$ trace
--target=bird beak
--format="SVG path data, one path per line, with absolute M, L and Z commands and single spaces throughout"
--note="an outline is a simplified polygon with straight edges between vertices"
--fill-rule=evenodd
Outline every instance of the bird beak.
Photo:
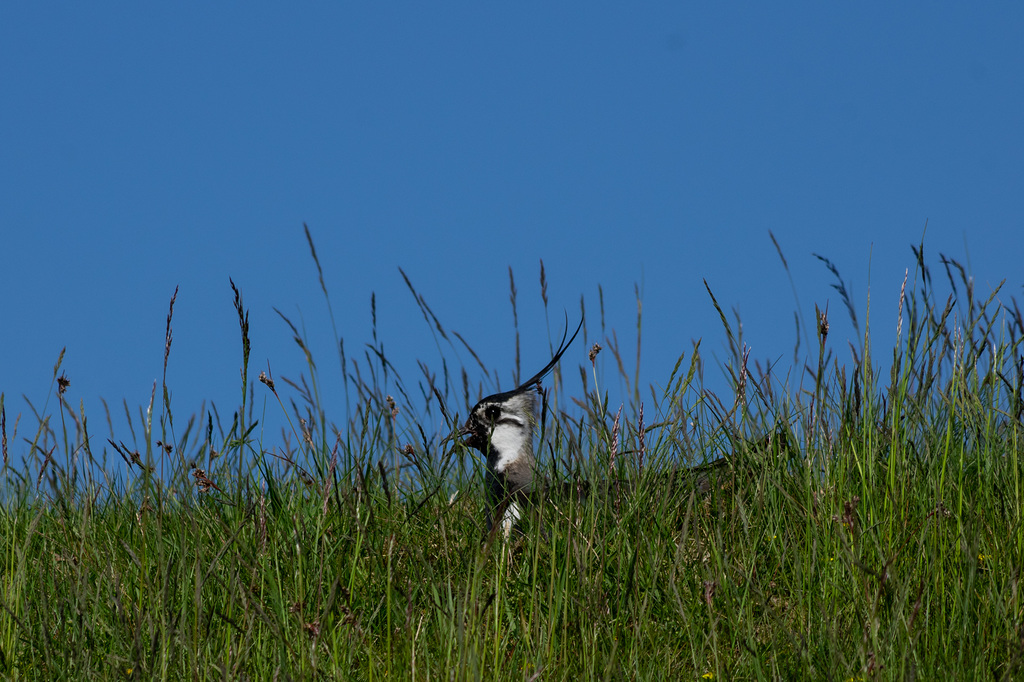
M 476 448 L 480 447 L 477 444 L 478 437 L 477 433 L 472 426 L 469 420 L 468 420 L 459 431 L 458 434 L 460 442 L 467 447 Z
M 470 426 L 468 419 L 467 421 L 457 432 L 453 432 L 443 438 L 440 443 L 443 444 L 449 441 L 457 441 L 463 443 L 465 446 L 469 444 L 465 441 L 473 435 L 473 431 Z

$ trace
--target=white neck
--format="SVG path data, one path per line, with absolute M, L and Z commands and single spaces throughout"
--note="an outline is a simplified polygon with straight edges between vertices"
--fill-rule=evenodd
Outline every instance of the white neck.
M 488 465 L 493 472 L 499 474 L 503 473 L 508 466 L 522 457 L 532 458 L 532 428 L 528 421 L 516 416 L 504 415 L 501 420 L 493 428 L 490 441 L 490 454 Z

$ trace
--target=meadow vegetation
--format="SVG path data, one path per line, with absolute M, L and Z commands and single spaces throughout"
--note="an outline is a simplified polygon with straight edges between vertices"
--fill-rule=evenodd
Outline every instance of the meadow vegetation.
M 23 414 L 0 397 L 3 460 L 0 518 L 0 675 L 8 679 L 740 679 L 887 680 L 1024 678 L 1024 529 L 1022 525 L 1024 322 L 1015 300 L 999 290 L 980 294 L 958 261 L 940 258 L 935 279 L 922 245 L 901 292 L 897 334 L 890 319 L 857 326 L 856 307 L 833 264 L 824 259 L 863 342 L 835 347 L 827 311 L 817 307 L 799 365 L 780 372 L 751 361 L 738 324 L 717 302 L 731 354 L 721 365 L 732 381 L 728 397 L 704 389 L 700 342 L 687 347 L 661 389 L 641 389 L 605 328 L 604 314 L 586 321 L 584 343 L 562 361 L 561 373 L 581 372 L 583 392 L 569 396 L 558 373 L 547 381 L 538 452 L 544 477 L 566 483 L 567 498 L 532 510 L 522 532 L 507 540 L 486 533 L 480 461 L 457 442 L 455 417 L 495 388 L 477 353 L 437 320 L 424 298 L 405 280 L 440 343 L 469 351 L 486 378 L 474 386 L 467 368 L 421 364 L 421 377 L 406 382 L 390 363 L 376 335 L 363 358 L 350 359 L 337 338 L 338 361 L 315 361 L 302 334 L 287 319 L 309 368 L 302 378 L 270 377 L 249 367 L 248 316 L 239 290 L 234 291 L 242 344 L 240 399 L 229 420 L 211 406 L 184 418 L 172 412 L 165 366 L 172 349 L 173 297 L 168 311 L 163 380 L 148 406 L 126 408 L 129 432 L 116 434 L 108 411 L 105 429 L 73 406 L 58 359 L 50 404 Z M 725 455 L 730 461 L 707 496 L 662 484 L 659 472 Z M 586 354 L 602 343 L 630 387 L 626 405 L 609 405 L 602 375 Z M 267 392 L 290 424 L 279 438 L 256 440 L 255 391 Z M 346 416 L 325 415 L 318 386 L 323 372 L 341 372 L 352 404 Z M 628 478 L 636 484 L 604 500 L 570 494 L 578 480 Z M 108 456 L 125 466 L 102 466 Z

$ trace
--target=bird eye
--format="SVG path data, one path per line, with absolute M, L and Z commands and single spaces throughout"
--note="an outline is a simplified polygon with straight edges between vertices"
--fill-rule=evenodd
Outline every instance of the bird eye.
M 499 406 L 495 405 L 488 405 L 485 409 L 485 415 L 489 421 L 497 421 L 500 415 L 500 410 Z

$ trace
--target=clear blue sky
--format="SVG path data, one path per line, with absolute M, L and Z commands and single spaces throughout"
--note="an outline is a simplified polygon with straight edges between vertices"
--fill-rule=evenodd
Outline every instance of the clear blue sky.
M 702 337 L 705 355 L 724 357 L 724 333 L 701 281 L 706 278 L 725 309 L 738 308 L 753 358 L 792 365 L 795 297 L 768 234 L 773 231 L 789 261 L 805 320 L 811 321 L 815 302 L 833 311 L 833 346 L 844 359 L 850 329 L 829 273 L 811 252 L 829 256 L 851 282 L 862 316 L 870 283 L 877 344 L 892 348 L 900 283 L 927 222 L 926 255 L 937 272 L 939 251 L 969 263 L 983 293 L 1006 277 L 1005 297 L 1020 296 L 1024 277 L 1024 7 L 1018 3 L 775 3 L 457 3 L 174 4 L 8 3 L 0 12 L 0 384 L 10 427 L 28 397 L 42 406 L 61 347 L 73 406 L 83 399 L 97 435 L 107 437 L 98 400 L 143 405 L 161 374 L 167 304 L 179 284 L 168 379 L 179 419 L 210 398 L 227 414 L 237 405 L 241 343 L 227 278 L 235 278 L 251 311 L 253 376 L 269 361 L 276 375 L 297 376 L 303 361 L 273 306 L 305 322 L 331 404 L 340 405 L 330 323 L 301 228 L 305 221 L 314 235 L 340 331 L 351 354 L 370 341 L 370 295 L 376 292 L 379 336 L 408 385 L 419 379 L 418 358 L 439 372 L 441 353 L 397 270 L 403 268 L 446 326 L 461 333 L 510 388 L 514 353 L 507 268 L 518 276 L 524 373 L 545 364 L 548 344 L 538 282 L 539 258 L 547 265 L 553 333 L 560 332 L 562 308 L 575 320 L 581 294 L 588 300 L 591 342 L 597 330 L 597 286 L 603 285 L 607 317 L 629 358 L 634 354 L 635 283 L 643 290 L 644 314 L 643 383 L 665 382 L 678 355 Z M 586 347 L 577 341 L 570 367 L 584 361 Z M 605 353 L 603 372 L 613 382 L 615 365 Z

